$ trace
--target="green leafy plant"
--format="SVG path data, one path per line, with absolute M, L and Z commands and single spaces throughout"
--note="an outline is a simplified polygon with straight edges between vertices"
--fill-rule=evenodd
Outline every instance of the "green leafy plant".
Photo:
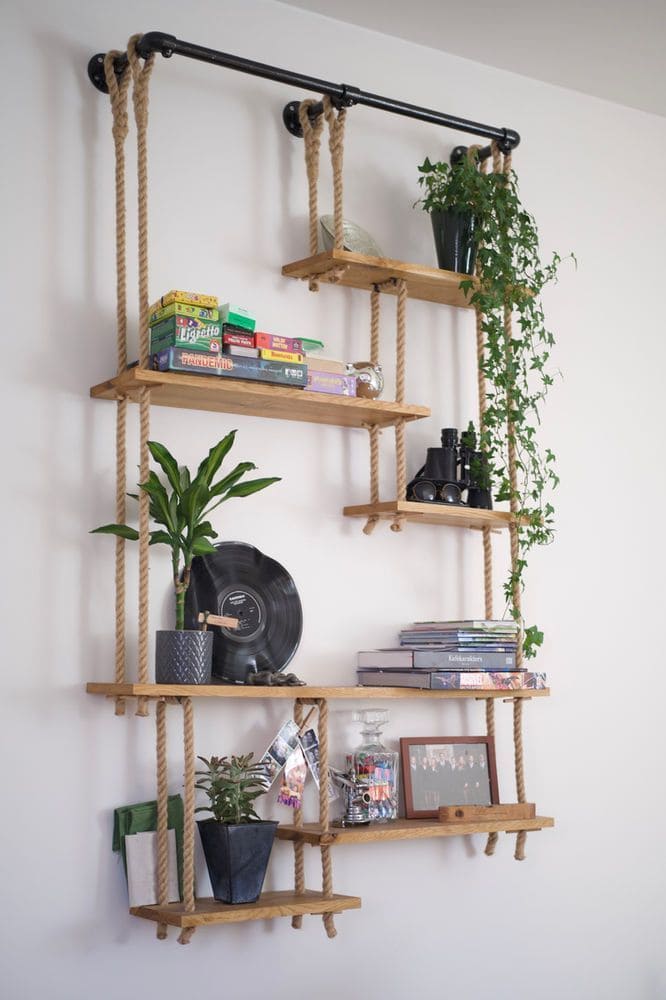
M 428 213 L 435 211 L 471 211 L 476 214 L 485 197 L 484 178 L 473 161 L 466 157 L 454 166 L 444 162 L 432 162 L 426 157 L 423 164 L 418 167 L 420 174 L 419 183 L 424 190 L 424 196 L 416 202 Z
M 515 510 L 517 521 L 518 558 L 503 586 L 509 612 L 523 627 L 523 646 L 525 657 L 534 657 L 544 635 L 536 625 L 525 627 L 515 603 L 516 594 L 523 591 L 528 552 L 535 546 L 549 544 L 554 536 L 554 509 L 549 494 L 560 482 L 555 470 L 555 455 L 536 441 L 541 407 L 554 380 L 548 366 L 555 337 L 546 327 L 540 295 L 544 287 L 556 278 L 562 259 L 556 252 L 548 264 L 541 264 L 538 230 L 533 216 L 521 205 L 515 173 L 481 173 L 474 158 L 464 157 L 458 164 L 432 163 L 427 158 L 418 169 L 425 194 L 420 203 L 426 211 L 456 207 L 474 213 L 477 277 L 464 279 L 459 285 L 482 316 L 485 348 L 482 369 L 487 381 L 487 405 L 480 434 L 480 448 L 486 455 L 497 502 L 508 501 Z M 517 483 L 512 485 L 509 470 L 509 447 L 515 450 Z M 511 341 L 507 342 L 505 318 L 509 312 L 514 317 Z
M 166 476 L 166 484 L 162 482 L 156 472 L 151 470 L 147 481 L 138 486 L 149 498 L 149 511 L 151 519 L 160 527 L 150 532 L 150 545 L 165 544 L 171 551 L 176 608 L 176 630 L 184 629 L 185 596 L 189 586 L 192 561 L 195 556 L 211 554 L 216 551 L 211 539 L 219 537 L 208 519 L 212 511 L 232 497 L 245 497 L 264 489 L 278 481 L 280 477 L 275 477 L 241 481 L 246 473 L 256 468 L 253 462 L 241 462 L 228 474 L 213 482 L 224 460 L 234 443 L 236 431 L 232 430 L 212 448 L 199 466 L 196 475 L 192 477 L 188 468 L 180 466 L 164 445 L 154 441 L 147 442 L 151 455 Z M 136 528 L 122 524 L 108 524 L 94 529 L 93 533 L 112 534 L 130 540 L 138 540 L 139 534 Z M 138 501 L 138 494 L 129 494 Z
M 241 824 L 261 820 L 254 808 L 254 802 L 267 791 L 266 771 L 262 763 L 253 761 L 253 753 L 242 756 L 220 757 L 213 756 L 209 759 L 199 756 L 206 769 L 195 772 L 200 780 L 196 782 L 195 787 L 204 790 L 208 797 L 209 805 L 196 808 L 197 812 L 207 811 L 212 813 L 215 820 L 221 823 Z

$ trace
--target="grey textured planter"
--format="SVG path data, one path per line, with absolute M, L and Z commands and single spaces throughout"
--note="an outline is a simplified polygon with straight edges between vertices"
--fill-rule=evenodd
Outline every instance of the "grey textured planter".
M 213 631 L 187 630 L 164 630 L 156 632 L 155 676 L 157 684 L 210 684 L 211 678 L 213 643 Z
M 260 896 L 278 823 L 274 821 L 258 821 L 242 824 L 219 823 L 214 819 L 197 821 L 214 897 L 218 901 L 235 904 L 255 902 Z

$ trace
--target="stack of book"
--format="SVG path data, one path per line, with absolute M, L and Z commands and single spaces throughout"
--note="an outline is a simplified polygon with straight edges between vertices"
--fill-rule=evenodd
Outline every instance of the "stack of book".
M 439 689 L 488 690 L 545 689 L 546 675 L 516 667 L 516 651 L 518 639 L 518 625 L 512 621 L 481 621 L 419 622 L 405 628 L 400 632 L 400 646 L 396 648 L 362 651 L 357 654 L 358 683 L 365 686 L 388 686 Z
M 172 290 L 151 306 L 151 364 L 154 370 L 205 374 L 305 388 L 307 381 L 307 368 L 302 350 L 292 350 L 298 343 L 289 339 L 255 332 L 256 320 L 245 307 L 227 303 L 218 308 L 217 297 Z

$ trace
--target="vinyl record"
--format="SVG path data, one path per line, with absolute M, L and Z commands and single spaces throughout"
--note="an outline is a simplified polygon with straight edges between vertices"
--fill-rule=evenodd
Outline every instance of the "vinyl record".
M 302 630 L 302 607 L 293 579 L 281 565 L 249 544 L 237 542 L 223 542 L 216 545 L 216 553 L 195 558 L 192 565 L 191 580 L 186 596 L 185 617 L 186 628 L 197 628 L 197 615 L 203 611 L 239 619 L 239 627 L 234 630 L 214 626 L 213 676 L 221 680 L 244 683 L 250 673 L 263 671 L 278 672 L 283 670 L 293 657 L 300 642 Z

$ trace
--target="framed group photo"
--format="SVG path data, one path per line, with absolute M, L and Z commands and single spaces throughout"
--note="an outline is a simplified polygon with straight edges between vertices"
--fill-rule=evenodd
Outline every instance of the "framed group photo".
M 493 740 L 487 736 L 464 737 L 404 737 L 400 739 L 401 759 L 405 798 L 405 808 L 407 819 L 437 818 L 439 806 L 460 805 L 493 805 L 499 803 L 498 785 Z

